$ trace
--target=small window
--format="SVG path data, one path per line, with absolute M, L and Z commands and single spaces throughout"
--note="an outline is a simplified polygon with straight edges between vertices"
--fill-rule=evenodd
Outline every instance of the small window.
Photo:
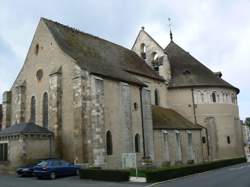
M 215 104 L 216 100 L 216 95 L 214 91 L 212 94 L 212 100 Z
M 0 146 L 0 161 L 7 161 L 8 159 L 8 144 L 6 143 L 1 143 Z
M 139 134 L 136 134 L 135 137 L 135 152 L 138 153 L 140 152 L 140 138 Z
M 38 81 L 41 81 L 43 76 L 43 70 L 41 69 L 39 69 L 36 74 L 36 77 Z
M 206 137 L 203 136 L 202 139 L 202 143 L 205 144 L 206 142 Z
M 38 55 L 39 51 L 39 44 L 36 44 L 35 49 L 35 54 Z
M 159 93 L 158 89 L 155 89 L 155 105 L 159 105 Z
M 137 111 L 138 109 L 138 105 L 135 101 L 134 103 L 134 110 Z
M 231 144 L 230 136 L 227 136 L 227 143 L 230 144 Z
M 143 42 L 140 47 L 141 58 L 142 57 L 144 59 L 146 59 L 146 46 Z
M 153 52 L 152 55 L 152 61 L 157 61 L 158 59 L 158 54 L 155 52 Z
M 113 153 L 112 137 L 112 135 L 110 131 L 107 131 L 106 136 L 106 149 L 107 155 L 112 155 Z

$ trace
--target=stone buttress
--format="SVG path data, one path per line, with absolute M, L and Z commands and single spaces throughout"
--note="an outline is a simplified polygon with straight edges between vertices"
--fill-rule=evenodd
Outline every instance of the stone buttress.
M 11 124 L 11 106 L 12 98 L 11 91 L 6 91 L 5 93 L 4 91 L 3 97 L 2 112 L 3 112 L 2 127 L 3 129 L 9 127 Z
M 62 71 L 61 66 L 60 68 L 52 72 L 49 76 L 49 130 L 51 130 L 54 134 L 55 156 L 58 157 L 62 157 Z
M 16 105 L 15 106 L 15 123 L 21 123 L 25 122 L 25 110 L 26 94 L 26 82 L 24 81 L 23 83 L 16 86 L 15 89 L 16 92 L 15 97 L 16 95 L 15 99 L 14 97 Z

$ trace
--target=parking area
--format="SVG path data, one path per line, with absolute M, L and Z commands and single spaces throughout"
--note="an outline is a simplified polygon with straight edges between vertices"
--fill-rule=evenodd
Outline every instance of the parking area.
M 18 177 L 14 175 L 12 175 L 0 174 L 0 187 L 51 187 L 98 187 L 102 186 L 103 187 L 124 187 L 126 186 L 131 187 L 135 187 L 146 186 L 146 184 L 144 183 L 138 183 L 124 182 L 120 183 L 110 182 L 98 181 L 84 180 L 80 180 L 78 176 L 69 177 L 54 179 L 56 180 L 39 180 L 33 177 L 29 178 L 25 177 Z

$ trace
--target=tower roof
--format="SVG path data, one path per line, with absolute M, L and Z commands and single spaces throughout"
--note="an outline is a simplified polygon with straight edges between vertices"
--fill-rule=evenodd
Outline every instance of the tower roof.
M 105 77 L 118 80 L 141 85 L 145 85 L 134 76 L 131 74 L 136 74 L 163 81 L 163 79 L 146 64 L 137 54 L 132 51 L 121 46 L 108 41 L 86 33 L 77 30 L 72 28 L 50 20 L 42 18 L 52 34 L 61 49 L 67 54 L 72 57 L 81 68 L 86 70 L 93 74 L 99 75 Z
M 169 83 L 169 88 L 195 87 L 219 87 L 230 88 L 236 90 L 238 94 L 239 93 L 239 89 L 235 87 L 221 78 L 217 76 L 208 68 L 179 46 L 175 43 L 172 40 L 164 50 L 164 52 L 168 55 L 169 63 L 170 61 L 171 73 L 171 79 Z

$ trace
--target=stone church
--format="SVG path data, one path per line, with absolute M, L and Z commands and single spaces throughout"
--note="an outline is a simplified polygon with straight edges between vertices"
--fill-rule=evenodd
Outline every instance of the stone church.
M 131 50 L 108 41 L 47 19 L 41 18 L 23 66 L 14 83 L 9 91 L 4 92 L 2 106 L 2 129 L 0 133 L 0 169 L 13 169 L 18 166 L 36 159 L 52 157 L 57 157 L 72 162 L 107 168 L 123 168 L 123 153 L 136 153 L 139 166 L 149 162 L 156 166 L 199 163 L 206 161 L 239 157 L 243 156 L 243 147 L 237 100 L 238 89 L 221 78 L 222 74 L 213 72 L 206 67 L 171 40 L 167 47 L 163 49 L 142 27 Z

